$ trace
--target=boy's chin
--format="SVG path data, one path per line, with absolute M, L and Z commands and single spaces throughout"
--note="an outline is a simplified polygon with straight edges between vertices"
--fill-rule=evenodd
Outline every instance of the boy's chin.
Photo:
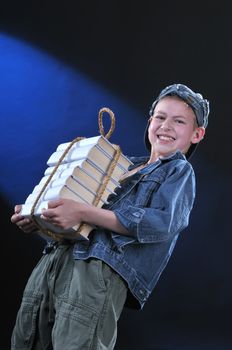
M 171 148 L 173 147 L 154 147 L 154 152 L 160 156 L 158 157 L 163 157 L 161 158 L 167 157 L 175 153 L 179 150 L 175 147 Z

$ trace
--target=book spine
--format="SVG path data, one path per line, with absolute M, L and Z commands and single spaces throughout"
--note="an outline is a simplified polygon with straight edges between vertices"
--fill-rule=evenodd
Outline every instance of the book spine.
M 68 153 L 64 158 L 61 163 L 61 164 L 68 163 L 74 161 L 79 161 L 86 158 L 90 150 L 93 146 L 94 145 L 86 145 L 88 146 L 77 148 L 71 148 Z M 53 153 L 48 160 L 47 163 L 48 166 L 55 166 L 58 162 L 63 154 L 63 151 L 57 151 Z
M 96 144 L 101 137 L 102 136 L 94 136 L 96 137 L 84 138 L 75 143 L 74 144 L 71 149 L 83 147 Z M 57 148 L 56 151 L 65 151 L 67 147 L 72 143 L 70 142 L 60 144 Z

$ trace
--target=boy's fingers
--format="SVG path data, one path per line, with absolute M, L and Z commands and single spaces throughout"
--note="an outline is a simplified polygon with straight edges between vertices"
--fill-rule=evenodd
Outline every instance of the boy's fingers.
M 52 209 L 42 209 L 42 211 L 41 218 L 44 219 L 50 219 L 55 216 L 54 215 L 54 214 Z
M 55 212 L 54 209 L 63 204 L 63 200 L 61 199 L 56 199 L 58 200 L 53 200 L 48 202 L 48 206 L 47 209 L 45 208 L 42 209 L 42 213 L 41 218 L 46 219 L 53 218 L 55 216 Z
M 38 228 L 33 224 L 35 223 L 30 222 L 30 223 L 23 226 L 19 226 L 20 230 L 21 229 L 26 233 L 31 233 L 38 230 Z
M 24 218 L 20 220 L 17 222 L 17 225 L 20 227 L 22 227 L 31 223 L 31 220 L 27 218 Z
M 48 208 L 51 209 L 61 205 L 63 203 L 62 199 L 56 199 L 58 200 L 53 200 L 48 202 Z
M 16 214 L 20 213 L 22 206 L 23 205 L 18 205 L 20 204 L 16 205 L 14 209 L 15 209 L 15 213 L 18 213 Z
M 17 214 L 13 214 L 11 218 L 11 222 L 14 223 L 16 223 L 23 219 L 23 217 L 16 213 Z

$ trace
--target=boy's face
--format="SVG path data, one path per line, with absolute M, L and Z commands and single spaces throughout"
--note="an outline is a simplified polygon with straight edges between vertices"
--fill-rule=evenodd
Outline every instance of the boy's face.
M 151 144 L 151 156 L 155 159 L 161 156 L 162 157 L 168 156 L 178 150 L 185 154 L 192 143 L 197 143 L 204 137 L 205 129 L 202 127 L 197 127 L 196 117 L 191 107 L 190 107 L 181 99 L 175 96 L 167 96 L 159 101 L 155 108 L 154 113 L 151 119 L 148 131 L 148 137 Z

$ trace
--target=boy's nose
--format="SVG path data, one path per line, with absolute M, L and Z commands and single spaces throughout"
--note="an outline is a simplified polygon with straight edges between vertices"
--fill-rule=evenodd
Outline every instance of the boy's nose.
M 172 128 L 171 121 L 167 119 L 165 119 L 162 124 L 161 127 L 163 130 L 170 130 Z

